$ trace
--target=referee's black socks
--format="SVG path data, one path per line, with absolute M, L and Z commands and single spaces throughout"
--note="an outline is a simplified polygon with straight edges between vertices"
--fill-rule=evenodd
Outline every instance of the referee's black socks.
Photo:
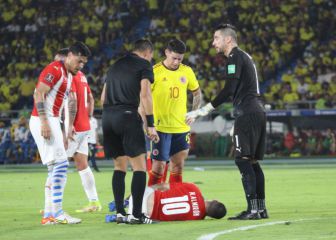
M 133 216 L 137 218 L 140 218 L 142 214 L 142 208 L 143 196 L 145 191 L 146 185 L 146 172 L 142 171 L 134 171 L 131 185 L 131 192 L 133 199 Z
M 115 201 L 116 207 L 116 212 L 121 214 L 125 216 L 126 214 L 124 207 L 124 203 L 125 187 L 125 177 L 126 173 L 122 171 L 118 170 L 115 170 L 112 179 L 112 187 Z
M 256 188 L 256 176 L 253 168 L 251 162 L 247 159 L 237 158 L 236 157 L 235 162 L 241 174 L 242 178 L 242 184 L 244 189 L 247 202 L 248 206 L 247 210 L 253 213 L 258 211 L 257 199 Z

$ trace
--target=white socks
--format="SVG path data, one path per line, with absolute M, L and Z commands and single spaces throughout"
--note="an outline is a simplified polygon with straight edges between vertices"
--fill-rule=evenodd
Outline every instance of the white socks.
M 99 200 L 98 197 L 96 189 L 95 180 L 94 176 L 90 167 L 87 167 L 86 169 L 79 171 L 78 172 L 81 178 L 82 184 L 88 199 L 90 202 Z
M 44 214 L 44 218 L 46 218 L 52 216 L 52 202 L 51 195 L 52 181 L 51 177 L 53 168 L 55 166 L 51 165 L 48 165 L 48 174 L 45 185 L 45 199 Z
M 52 208 L 53 216 L 56 217 L 63 213 L 63 210 L 62 205 L 64 189 L 66 184 L 67 177 L 67 173 L 68 165 L 69 165 L 68 160 L 64 160 L 66 161 L 57 162 L 54 164 L 51 177 L 52 184 L 51 185 L 51 190 Z

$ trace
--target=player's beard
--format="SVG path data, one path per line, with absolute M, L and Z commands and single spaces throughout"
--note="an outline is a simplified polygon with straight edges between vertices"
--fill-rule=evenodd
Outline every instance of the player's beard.
M 74 70 L 70 70 L 70 72 L 74 77 L 78 72 L 80 70 L 75 71 L 77 70 L 72 71 Z

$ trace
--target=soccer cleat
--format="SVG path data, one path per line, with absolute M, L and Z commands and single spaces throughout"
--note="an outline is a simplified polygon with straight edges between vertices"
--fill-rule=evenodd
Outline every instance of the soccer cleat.
M 116 214 L 116 218 L 115 222 L 118 224 L 128 224 L 128 216 L 130 215 L 126 215 L 126 216 L 122 214 L 118 213 Z
M 115 201 L 113 201 L 109 203 L 109 211 L 112 212 L 116 211 L 116 208 Z M 127 208 L 129 205 L 129 201 L 130 200 L 126 199 L 124 201 L 124 208 Z
M 42 218 L 41 223 L 43 225 L 51 225 L 55 224 L 55 219 L 52 217 L 44 217 L 46 218 Z
M 254 213 L 252 213 L 248 211 L 244 211 L 239 214 L 233 217 L 229 217 L 228 220 L 257 220 L 261 219 L 261 217 L 259 213 L 258 212 Z
M 117 216 L 116 214 L 111 214 L 113 215 L 106 215 L 105 218 L 105 222 L 107 223 L 112 222 L 116 222 Z
M 269 217 L 268 213 L 266 209 L 259 211 L 259 213 L 262 219 L 268 219 Z
M 143 214 L 142 214 L 140 218 L 137 218 L 132 215 L 128 215 L 127 220 L 128 224 L 154 224 L 159 223 L 159 221 L 153 220 L 149 218 Z
M 93 201 L 91 202 L 86 206 L 81 209 L 75 211 L 78 213 L 93 212 L 98 212 L 102 210 L 102 206 L 100 202 L 98 201 Z
M 71 216 L 64 212 L 64 213 L 55 218 L 55 223 L 60 224 L 76 224 L 81 223 L 82 220 L 78 218 L 71 217 Z

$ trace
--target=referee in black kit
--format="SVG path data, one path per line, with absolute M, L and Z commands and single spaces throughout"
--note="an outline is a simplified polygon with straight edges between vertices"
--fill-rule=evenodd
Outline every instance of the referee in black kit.
M 224 24 L 217 27 L 214 34 L 213 45 L 218 53 L 223 53 L 227 59 L 225 69 L 225 77 L 226 81 L 225 86 L 215 98 L 215 99 L 200 109 L 187 113 L 187 120 L 192 121 L 197 117 L 206 115 L 224 102 L 228 101 L 232 95 L 233 99 L 234 115 L 235 119 L 233 139 L 235 146 L 235 162 L 240 171 L 242 178 L 242 183 L 245 193 L 248 206 L 246 210 L 234 217 L 229 218 L 229 220 L 251 220 L 265 218 L 269 218 L 265 206 L 265 182 L 263 172 L 257 160 L 262 160 L 265 149 L 266 125 L 266 117 L 264 108 L 259 99 L 260 95 L 257 71 L 251 56 L 239 48 L 237 44 L 237 39 L 236 28 L 229 24 Z
M 146 185 L 145 138 L 142 119 L 138 113 L 138 108 L 140 104 L 146 114 L 147 126 L 147 134 L 151 140 L 156 141 L 160 140 L 154 127 L 151 89 L 150 86 L 153 81 L 153 71 L 150 62 L 153 56 L 153 44 L 148 40 L 137 40 L 134 45 L 133 51 L 118 60 L 109 68 L 106 79 L 101 98 L 103 102 L 103 113 L 102 120 L 104 140 L 104 149 L 107 157 L 112 157 L 114 161 L 114 173 L 112 179 L 112 187 L 115 200 L 117 215 L 117 223 L 142 224 L 148 224 L 155 223 L 150 219 L 142 214 L 142 201 Z M 123 206 L 125 191 L 125 177 L 127 169 L 128 159 L 133 169 L 133 176 L 131 186 L 131 192 L 134 202 L 132 215 L 127 215 Z

